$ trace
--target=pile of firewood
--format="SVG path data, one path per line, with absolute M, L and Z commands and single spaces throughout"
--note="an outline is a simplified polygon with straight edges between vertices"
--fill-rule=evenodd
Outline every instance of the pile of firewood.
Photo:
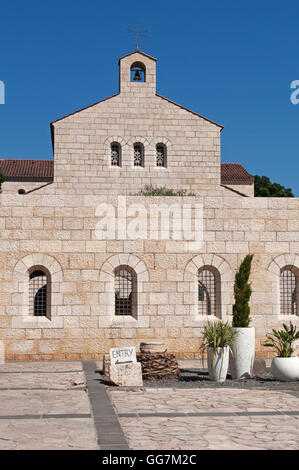
M 163 353 L 137 353 L 137 361 L 141 363 L 143 379 L 147 380 L 168 379 L 173 379 L 179 377 L 180 374 L 176 358 L 174 354 L 168 354 L 165 352 Z

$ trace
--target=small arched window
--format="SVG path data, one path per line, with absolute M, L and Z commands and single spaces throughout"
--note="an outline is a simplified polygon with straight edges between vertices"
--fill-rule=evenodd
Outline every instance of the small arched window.
M 221 308 L 220 301 L 220 274 L 215 268 L 211 266 L 207 267 L 206 266 L 198 270 L 198 315 L 212 315 L 220 317 L 220 312 Z
M 130 76 L 131 82 L 141 82 L 141 83 L 146 81 L 146 70 L 145 65 L 141 62 L 136 62 L 132 64 L 130 70 Z
M 50 273 L 45 268 L 41 267 L 35 267 L 29 270 L 29 311 L 30 315 L 35 316 L 41 316 L 46 317 L 50 320 L 50 312 L 51 290 Z
M 121 148 L 119 143 L 115 142 L 114 141 L 111 145 L 111 166 L 121 166 Z
M 287 266 L 281 269 L 280 278 L 280 313 L 283 315 L 298 315 L 298 293 L 299 277 L 298 272 L 299 270 L 292 266 Z
M 160 143 L 156 145 L 156 166 L 161 167 L 166 167 L 167 165 L 167 151 L 165 144 Z
M 137 312 L 137 282 L 136 275 L 135 271 L 127 266 L 120 266 L 115 269 L 115 315 L 127 315 L 132 316 L 136 318 Z
M 144 165 L 144 147 L 142 143 L 139 142 L 134 144 L 134 166 L 141 167 L 145 166 Z

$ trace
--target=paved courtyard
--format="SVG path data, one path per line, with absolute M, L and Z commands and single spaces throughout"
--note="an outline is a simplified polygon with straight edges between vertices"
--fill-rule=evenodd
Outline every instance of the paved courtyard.
M 151 389 L 143 391 L 130 392 L 120 391 L 110 391 L 109 393 L 116 409 L 126 438 L 131 449 L 149 449 L 153 450 L 168 449 L 199 449 L 219 450 L 230 449 L 234 450 L 267 449 L 299 449 L 299 392 L 265 390 L 231 389 L 226 388 L 220 389 Z
M 101 381 L 99 372 L 100 364 L 92 361 L 62 361 L 58 362 L 40 362 L 8 363 L 0 366 L 0 449 L 133 449 L 155 450 L 160 449 L 299 449 L 299 391 L 289 390 L 277 390 L 230 388 L 209 388 L 149 388 L 124 390 L 105 386 Z

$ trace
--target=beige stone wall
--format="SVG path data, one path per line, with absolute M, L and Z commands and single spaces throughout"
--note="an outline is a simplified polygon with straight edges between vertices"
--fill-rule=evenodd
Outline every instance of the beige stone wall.
M 203 266 L 211 266 L 219 273 L 221 284 L 219 318 L 231 321 L 234 275 L 246 253 L 255 254 L 251 278 L 253 290 L 251 302 L 252 323 L 256 328 L 256 356 L 271 355 L 262 346 L 266 333 L 290 319 L 299 327 L 299 317 L 281 317 L 279 306 L 279 274 L 282 267 L 289 265 L 299 268 L 299 199 L 275 199 L 244 197 L 220 186 L 220 126 L 155 95 L 156 61 L 137 53 L 120 60 L 120 94 L 54 123 L 55 142 L 54 183 L 25 195 L 16 194 L 20 186 L 27 190 L 36 188 L 36 183 L 5 183 L 0 199 L 0 340 L 5 343 L 6 360 L 69 359 L 99 359 L 113 347 L 127 345 L 139 346 L 140 341 L 162 339 L 169 351 L 180 357 L 200 357 L 201 330 L 209 318 L 198 314 L 197 291 L 197 272 Z M 96 230 L 100 217 L 98 210 L 99 204 L 106 202 L 116 207 L 118 203 L 117 195 L 134 193 L 148 183 L 195 191 L 195 198 L 150 198 L 127 196 L 126 204 L 143 207 L 148 215 L 151 204 L 197 204 L 203 207 L 203 217 L 194 212 L 193 222 L 202 220 L 203 240 L 195 247 L 182 241 L 162 237 L 133 239 L 126 235 L 100 239 Z M 115 317 L 114 312 L 114 269 L 120 265 L 127 265 L 135 271 L 137 278 L 137 318 Z M 51 278 L 51 319 L 31 316 L 29 308 L 28 276 L 33 266 L 45 267 Z M 146 65 L 146 83 L 130 83 L 129 78 L 130 65 L 138 59 Z M 145 149 L 145 167 L 140 169 L 133 166 L 133 142 L 143 142 Z M 122 167 L 117 168 L 110 166 L 110 145 L 114 140 L 122 145 Z M 156 168 L 155 145 L 161 141 L 167 146 L 167 168 Z
M 3 183 L 1 188 L 3 193 L 8 194 L 18 194 L 18 189 L 24 189 L 27 193 L 27 191 L 31 191 L 45 185 L 49 183 L 50 182 L 44 181 L 7 181 Z
M 62 192 L 71 194 L 75 190 L 77 194 L 102 194 L 106 192 L 110 194 L 135 194 L 144 184 L 165 185 L 174 188 L 191 190 L 202 196 L 216 190 L 220 182 L 220 127 L 156 95 L 156 61 L 136 53 L 120 60 L 120 94 L 71 115 L 54 123 L 55 145 L 55 156 L 54 165 L 56 188 Z M 146 83 L 130 82 L 130 66 L 137 60 L 143 62 L 146 67 Z M 135 142 L 143 143 L 145 150 L 145 168 L 133 167 L 133 146 Z M 120 143 L 122 154 L 122 168 L 110 166 L 110 144 L 115 141 Z M 163 142 L 167 147 L 167 168 L 156 167 L 156 144 Z
M 138 203 L 148 207 L 150 203 L 203 202 L 203 242 L 200 250 L 188 252 L 181 241 L 145 240 L 98 240 L 95 231 L 97 221 L 96 208 L 106 197 L 51 194 L 51 186 L 24 196 L 3 193 L 0 197 L 1 208 L 0 275 L 0 339 L 5 342 L 6 360 L 100 358 L 112 347 L 131 344 L 138 346 L 141 340 L 162 339 L 169 350 L 181 357 L 200 357 L 200 334 L 208 319 L 198 315 L 196 298 L 197 270 L 203 265 L 215 266 L 221 277 L 221 318 L 230 320 L 233 301 L 233 283 L 235 272 L 244 256 L 249 252 L 255 254 L 251 279 L 253 290 L 251 302 L 252 323 L 256 328 L 256 344 L 257 356 L 270 356 L 270 352 L 261 348 L 266 332 L 291 319 L 279 315 L 279 268 L 290 264 L 299 267 L 299 199 L 242 198 L 237 196 L 193 198 L 153 198 L 127 197 L 127 204 Z M 129 265 L 136 271 L 138 280 L 138 320 L 128 318 L 118 319 L 113 315 L 113 268 L 121 264 Z M 50 272 L 52 279 L 51 320 L 29 316 L 28 308 L 28 271 L 33 265 L 43 266 Z M 117 198 L 109 196 L 108 201 L 116 206 Z M 299 326 L 299 316 L 291 320 Z
M 231 189 L 235 191 L 237 191 L 247 196 L 248 197 L 254 197 L 254 184 L 249 185 L 241 184 L 228 184 L 224 183 L 224 186 Z

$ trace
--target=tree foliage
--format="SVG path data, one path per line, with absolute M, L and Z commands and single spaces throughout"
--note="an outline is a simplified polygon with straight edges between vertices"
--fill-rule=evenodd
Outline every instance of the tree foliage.
M 235 279 L 234 289 L 235 303 L 233 307 L 233 327 L 248 327 L 250 322 L 250 310 L 249 301 L 252 293 L 251 284 L 248 282 L 251 270 L 251 266 L 253 255 L 247 255 L 242 262 L 239 268 L 239 270 L 236 274 Z
M 254 192 L 255 197 L 294 197 L 291 188 L 286 188 L 278 183 L 272 183 L 268 177 L 255 175 Z
M 2 184 L 5 180 L 5 176 L 1 171 L 0 169 L 0 189 L 1 191 L 1 186 Z

